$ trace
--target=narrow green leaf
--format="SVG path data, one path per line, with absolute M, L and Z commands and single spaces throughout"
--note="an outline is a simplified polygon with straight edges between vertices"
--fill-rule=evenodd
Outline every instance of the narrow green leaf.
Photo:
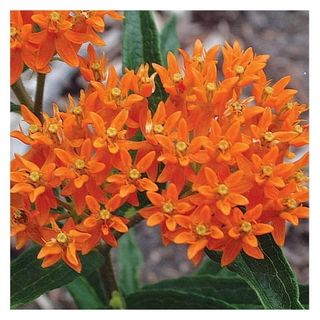
M 194 293 L 180 291 L 169 289 L 164 290 L 149 290 L 137 292 L 130 295 L 126 298 L 127 309 L 236 309 L 233 306 L 221 300 Z
M 125 295 L 127 295 L 138 290 L 140 287 L 140 282 L 139 278 L 140 268 L 142 264 L 143 259 L 142 254 L 136 242 L 134 235 L 134 230 L 132 229 L 120 238 L 119 243 L 118 260 L 120 269 L 118 282 L 121 290 Z
M 137 70 L 142 63 L 148 63 L 150 66 L 149 73 L 151 74 L 155 71 L 152 67 L 152 63 L 162 64 L 162 59 L 160 51 L 160 41 L 158 32 L 151 11 L 125 11 L 124 14 L 125 18 L 123 40 L 123 71 L 126 68 Z M 154 94 L 150 98 L 150 107 L 154 112 L 160 100 L 164 100 L 168 97 L 163 88 L 159 77 L 155 77 L 155 81 L 156 89 Z
M 62 262 L 48 268 L 41 268 L 41 261 L 37 257 L 40 248 L 36 246 L 23 253 L 11 263 L 11 307 L 15 308 L 20 305 L 32 301 L 46 292 L 66 285 L 81 276 Z M 101 254 L 96 251 L 93 251 L 87 255 L 81 257 L 83 267 L 82 274 L 87 276 L 103 264 L 104 260 Z
M 124 14 L 125 18 L 124 21 L 123 44 L 123 50 L 122 54 L 123 60 L 123 72 L 127 68 L 136 70 L 143 62 L 143 41 L 142 37 L 140 16 L 139 11 L 125 11 Z
M 261 309 L 262 306 L 256 294 L 244 280 L 239 277 L 237 278 L 214 276 L 208 275 L 203 275 L 199 276 L 183 277 L 177 279 L 167 280 L 143 287 L 143 290 L 151 290 L 155 291 L 160 290 L 172 290 L 181 291 L 187 293 L 194 293 L 203 296 L 223 301 L 233 306 L 233 308 L 242 309 Z
M 102 301 L 100 299 L 97 294 L 95 290 L 90 284 L 86 278 L 80 276 L 73 281 L 67 285 L 67 288 L 71 294 L 74 299 L 75 302 L 79 309 L 105 309 L 106 307 Z
M 167 55 L 169 51 L 174 52 L 172 53 L 177 54 L 180 47 L 180 44 L 176 30 L 176 24 L 177 20 L 176 15 L 172 15 L 168 21 L 166 23 L 160 34 L 160 46 L 162 58 L 164 65 L 167 65 Z
M 18 105 L 12 102 L 10 102 L 10 112 L 15 112 L 20 114 L 20 105 Z
M 259 237 L 261 248 L 265 257 L 263 260 L 258 260 L 250 257 L 243 253 L 231 264 L 228 267 L 228 269 L 239 274 L 255 291 L 265 309 L 303 309 L 303 307 L 299 301 L 299 288 L 294 274 L 286 259 L 283 254 L 281 249 L 276 245 L 271 235 L 266 235 Z M 207 250 L 207 255 L 212 259 L 219 262 L 221 255 L 216 252 Z

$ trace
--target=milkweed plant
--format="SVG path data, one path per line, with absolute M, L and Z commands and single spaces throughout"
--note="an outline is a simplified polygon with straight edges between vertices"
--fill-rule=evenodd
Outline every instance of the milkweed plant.
M 298 90 L 290 89 L 291 76 L 286 76 L 277 81 L 269 80 L 264 70 L 271 56 L 256 54 L 253 48 L 242 49 L 238 41 L 206 48 L 199 39 L 195 39 L 192 53 L 180 49 L 173 17 L 159 34 L 151 12 L 79 11 L 10 11 L 11 88 L 21 104 L 11 103 L 11 110 L 21 114 L 21 122 L 27 125 L 11 132 L 11 136 L 28 146 L 25 154 L 15 154 L 11 162 L 11 232 L 16 249 L 28 248 L 11 263 L 11 306 L 15 308 L 54 288 L 67 287 L 79 308 L 94 309 L 120 308 L 139 309 L 300 309 L 307 308 L 307 286 L 299 284 L 281 249 L 286 239 L 286 225 L 298 226 L 301 219 L 308 219 L 308 178 L 304 169 L 308 164 L 308 154 L 305 147 L 308 143 L 308 123 L 302 115 L 309 108 L 295 99 Z M 147 227 L 160 226 L 153 232 L 160 232 L 164 247 L 173 243 L 186 245 L 186 256 L 198 268 L 191 276 L 142 286 L 138 278 L 141 254 L 134 240 L 134 226 L 144 220 Z M 46 106 L 48 113 L 43 111 L 43 99 L 46 75 L 54 70 L 53 60 L 78 69 L 86 85 L 76 96 L 68 95 L 65 105 Z M 98 55 L 96 47 L 108 47 L 101 36 L 108 19 L 123 20 L 122 73 L 118 73 L 105 52 Z M 34 100 L 24 85 L 21 75 L 28 68 L 38 75 Z M 109 251 L 118 246 L 119 271 L 114 273 Z M 84 56 L 77 54 L 84 44 L 88 45 Z

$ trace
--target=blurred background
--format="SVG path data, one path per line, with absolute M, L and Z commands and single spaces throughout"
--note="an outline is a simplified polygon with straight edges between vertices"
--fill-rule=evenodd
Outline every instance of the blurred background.
M 243 48 L 252 46 L 257 54 L 267 54 L 271 55 L 266 71 L 268 78 L 274 82 L 289 74 L 293 77 L 290 86 L 300 91 L 297 96 L 298 101 L 302 103 L 308 103 L 308 92 L 309 20 L 307 11 L 179 11 L 171 12 L 155 12 L 155 17 L 158 28 L 161 29 L 173 13 L 177 16 L 177 34 L 183 49 L 192 52 L 195 39 L 199 38 L 207 48 L 217 44 L 222 44 L 227 40 L 230 44 L 235 40 L 239 41 Z M 150 283 L 169 278 L 173 278 L 189 274 L 194 270 L 194 266 L 186 259 L 186 247 L 174 245 L 163 247 L 159 234 L 158 228 L 148 228 L 143 221 L 135 229 L 136 238 L 144 257 L 144 262 L 141 276 L 144 283 Z M 85 84 L 77 71 L 59 62 L 54 62 L 53 71 L 47 77 L 45 92 L 45 105 L 48 111 L 51 109 L 51 102 L 57 102 L 61 107 L 65 106 L 68 92 L 76 98 L 80 90 Z M 308 243 L 308 222 L 302 221 L 297 228 L 289 227 L 286 240 L 285 253 L 300 283 L 308 283 L 309 250 Z M 122 30 L 123 26 L 122 22 L 112 20 L 107 17 L 106 22 L 107 27 L 104 37 L 108 45 L 101 49 L 106 52 L 109 61 L 120 72 L 121 68 Z M 23 307 L 30 309 L 60 309 L 75 308 L 72 298 L 65 289 L 56 289 L 40 297 L 34 302 Z M 33 94 L 35 86 L 35 76 L 25 71 L 23 75 L 28 90 Z M 25 145 L 12 141 L 11 153 L 24 152 Z M 12 130 L 18 128 L 19 118 L 18 114 L 12 114 L 11 126 Z M 111 250 L 116 263 L 117 249 Z M 85 55 L 85 47 L 80 51 L 80 55 Z

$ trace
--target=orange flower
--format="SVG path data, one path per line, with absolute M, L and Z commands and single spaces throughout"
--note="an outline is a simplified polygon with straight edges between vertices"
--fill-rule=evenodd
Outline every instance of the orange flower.
M 68 152 L 62 149 L 56 148 L 54 150 L 56 155 L 63 164 L 65 166 L 60 166 L 54 171 L 54 175 L 63 179 L 67 179 L 69 185 L 71 182 L 74 186 L 74 187 L 79 189 L 83 187 L 89 179 L 90 176 L 100 173 L 104 170 L 106 164 L 96 161 L 93 155 L 93 151 L 91 141 L 88 137 L 83 143 L 80 150 L 79 154 L 75 152 L 70 151 Z
M 249 203 L 248 199 L 240 193 L 248 191 L 247 185 L 241 183 L 243 176 L 243 171 L 237 171 L 231 174 L 222 180 L 218 178 L 217 174 L 209 167 L 205 167 L 204 170 L 205 177 L 209 185 L 203 185 L 198 188 L 198 192 L 202 195 L 211 200 L 216 200 L 215 206 L 225 215 L 229 215 L 232 207 L 239 205 L 245 206 Z
M 29 124 L 28 133 L 27 135 L 23 133 L 23 131 L 21 127 L 20 130 L 22 131 L 12 131 L 11 133 L 11 137 L 18 139 L 22 142 L 29 145 L 43 144 L 47 144 L 48 145 L 52 144 L 52 140 L 45 135 L 43 133 L 43 128 L 41 123 L 39 119 L 31 112 L 29 108 L 24 105 L 21 105 L 21 114 L 23 118 L 23 120 Z
M 209 133 L 209 137 L 210 141 L 205 145 L 208 151 L 211 158 L 218 162 L 226 162 L 231 164 L 235 162 L 234 158 L 237 154 L 242 153 L 249 149 L 249 145 L 241 141 L 240 128 L 240 123 L 237 121 L 233 122 L 226 130 L 222 130 L 221 126 L 219 124 L 217 120 L 212 120 L 211 125 L 211 132 Z M 224 131 L 226 133 L 221 133 Z
M 158 191 L 158 186 L 148 178 L 143 177 L 143 173 L 146 172 L 152 163 L 155 157 L 155 153 L 153 150 L 140 159 L 135 165 L 132 163 L 132 159 L 128 151 L 122 150 L 120 152 L 121 161 L 118 165 L 118 167 L 121 171 L 121 173 L 112 175 L 107 178 L 106 181 L 113 184 L 119 188 L 119 194 L 121 198 L 131 197 L 127 201 L 135 206 L 138 202 L 136 194 L 137 191 Z
M 97 137 L 94 141 L 94 148 L 103 148 L 107 147 L 108 152 L 112 154 L 118 153 L 120 149 L 126 148 L 128 144 L 127 140 L 125 138 L 127 132 L 123 128 L 128 118 L 128 111 L 124 109 L 124 110 L 120 111 L 116 117 L 112 121 L 109 126 L 105 126 L 103 119 L 96 113 L 92 112 L 90 114 L 95 130 Z
M 28 194 L 30 201 L 34 203 L 40 195 L 44 193 L 47 189 L 51 189 L 58 186 L 60 184 L 59 180 L 53 176 L 53 172 L 55 168 L 55 164 L 51 162 L 44 163 L 41 169 L 34 163 L 29 161 L 18 155 L 16 157 L 20 163 L 19 170 L 11 173 L 11 181 L 15 183 L 11 189 L 11 193 L 24 193 Z
M 226 226 L 228 238 L 225 244 L 221 261 L 221 265 L 225 266 L 231 263 L 239 254 L 242 248 L 246 254 L 257 259 L 263 259 L 263 254 L 258 245 L 258 240 L 256 236 L 272 232 L 273 227 L 267 224 L 255 222 L 258 220 L 262 213 L 263 206 L 260 204 L 255 207 L 247 211 L 243 214 L 239 208 L 234 208 L 229 217 L 230 224 Z
M 204 249 L 210 241 L 212 239 L 221 239 L 224 235 L 220 228 L 212 223 L 212 213 L 209 206 L 202 206 L 194 211 L 191 216 L 176 216 L 176 220 L 182 227 L 181 231 L 175 237 L 173 241 L 178 244 L 185 243 L 190 244 L 188 248 L 188 258 L 197 264 L 200 260 L 202 256 Z
M 87 195 L 86 198 L 86 202 L 91 214 L 78 226 L 79 230 L 87 232 L 91 234 L 91 238 L 87 242 L 82 248 L 82 253 L 85 254 L 89 252 L 98 245 L 101 238 L 105 241 L 105 243 L 113 247 L 117 246 L 117 241 L 112 232 L 114 230 L 123 233 L 127 232 L 128 228 L 125 224 L 129 221 L 125 218 L 114 215 L 113 213 L 120 205 L 122 201 L 121 197 L 118 194 L 110 199 L 106 199 L 101 206 L 93 196 Z
M 80 274 L 82 266 L 81 262 L 77 254 L 77 251 L 81 251 L 83 245 L 91 236 L 90 234 L 77 231 L 75 228 L 75 223 L 70 217 L 65 224 L 62 229 L 59 227 L 53 219 L 51 219 L 51 223 L 52 229 L 47 228 L 42 230 L 42 236 L 45 243 L 41 249 L 37 257 L 39 259 L 44 259 L 41 266 L 44 268 L 49 267 L 57 262 L 62 259 L 66 264 Z
M 148 97 L 152 95 L 153 92 L 154 94 L 155 88 L 155 83 L 154 79 L 157 73 L 153 73 L 150 77 L 149 74 L 149 64 L 142 64 L 135 75 L 132 80 L 132 84 L 134 92 L 144 97 Z M 130 70 L 126 70 L 127 72 Z
M 37 72 L 46 73 L 50 71 L 49 67 L 45 66 L 41 68 L 36 68 L 34 63 L 36 51 L 37 48 L 29 42 L 32 31 L 32 25 L 29 23 L 24 23 L 24 20 L 21 11 L 11 11 L 10 16 L 10 85 L 14 84 L 18 79 L 23 71 L 24 63 L 30 68 L 37 71 Z
M 184 93 L 186 89 L 184 82 L 184 78 L 181 72 L 176 58 L 173 53 L 169 50 L 167 57 L 168 66 L 168 70 L 164 67 L 158 64 L 154 63 L 152 65 L 155 70 L 158 74 L 161 80 L 162 84 L 164 88 L 167 93 L 173 96 L 180 95 Z
M 305 188 L 298 190 L 296 181 L 291 180 L 289 184 L 281 190 L 274 193 L 273 198 L 267 202 L 265 206 L 267 214 L 263 219 L 270 221 L 274 227 L 273 236 L 277 244 L 281 246 L 284 245 L 285 239 L 285 221 L 289 221 L 291 223 L 296 227 L 299 223 L 299 219 L 304 218 L 308 218 L 309 214 L 309 208 L 304 206 L 304 202 L 308 201 L 308 189 Z
M 285 187 L 285 183 L 284 178 L 288 176 L 293 164 L 288 163 L 281 163 L 277 164 L 279 155 L 279 150 L 277 146 L 273 146 L 262 158 L 256 154 L 253 154 L 251 158 L 252 162 L 248 161 L 245 157 L 238 156 L 237 161 L 240 169 L 244 171 L 248 175 L 252 174 L 256 183 L 260 186 L 259 190 L 263 191 L 265 196 L 268 198 L 273 198 L 274 192 L 277 192 L 277 188 L 281 188 Z
M 33 15 L 32 20 L 41 28 L 41 32 L 31 34 L 30 41 L 35 44 L 40 46 L 39 47 L 35 64 L 37 68 L 43 68 L 47 66 L 54 55 L 56 51 L 64 62 L 68 63 L 70 66 L 77 67 L 79 64 L 79 60 L 77 54 L 80 45 L 89 40 L 89 36 L 84 33 L 76 32 L 72 30 L 73 25 L 71 21 L 70 12 L 68 11 L 43 11 Z
M 242 87 L 247 85 L 258 79 L 259 79 L 258 72 L 263 69 L 266 65 L 267 60 L 269 59 L 269 55 L 254 55 L 252 48 L 248 48 L 244 52 L 237 41 L 235 41 L 232 48 L 227 42 L 222 49 L 224 59 L 222 68 L 225 78 L 235 77 L 236 76 L 239 78 L 238 85 Z
M 101 82 L 105 80 L 106 78 L 106 67 L 107 59 L 104 53 L 100 56 L 97 56 L 94 48 L 90 43 L 87 48 L 87 59 L 80 57 L 79 56 L 80 62 L 80 70 L 81 74 L 85 80 L 89 82 L 92 81 L 97 81 Z
M 153 206 L 141 209 L 139 213 L 142 217 L 147 218 L 147 226 L 153 226 L 164 223 L 169 231 L 173 231 L 177 228 L 177 223 L 175 219 L 175 215 L 184 214 L 192 209 L 192 205 L 183 199 L 179 200 L 179 194 L 177 189 L 174 184 L 170 184 L 165 191 L 164 189 L 161 196 L 159 193 L 148 191 L 147 196 L 153 205 Z
M 157 145 L 158 143 L 156 135 L 171 135 L 178 121 L 181 116 L 181 111 L 177 111 L 168 116 L 167 115 L 165 105 L 162 100 L 158 105 L 158 106 L 152 118 L 151 110 L 148 110 L 146 114 L 142 114 L 140 118 L 141 123 L 140 124 L 141 130 L 143 134 L 147 141 L 153 145 Z
M 43 217 L 38 210 L 32 210 L 29 202 L 26 198 L 19 194 L 11 194 L 11 204 L 10 208 L 11 218 L 11 236 L 16 237 L 15 246 L 17 250 L 22 248 L 31 240 L 39 244 L 42 244 L 42 241 L 39 229 L 41 229 L 38 227 L 49 222 L 47 221 L 43 221 Z

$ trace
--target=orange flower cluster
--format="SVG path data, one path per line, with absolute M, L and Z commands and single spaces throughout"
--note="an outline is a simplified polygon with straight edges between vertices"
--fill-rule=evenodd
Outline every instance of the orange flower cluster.
M 308 153 L 295 160 L 297 149 L 308 144 L 308 126 L 300 116 L 308 107 L 295 101 L 296 90 L 287 89 L 291 77 L 285 77 L 272 84 L 263 71 L 270 56 L 254 54 L 253 49 L 242 50 L 237 41 L 231 46 L 227 43 L 222 49 L 222 65 L 221 76 L 217 69 L 219 46 L 206 50 L 198 39 L 191 55 L 181 49 L 182 63 L 169 51 L 168 56 L 168 67 L 152 64 L 155 73 L 150 74 L 148 65 L 141 65 L 138 70 L 128 70 L 119 78 L 113 66 L 106 67 L 105 57 L 97 57 L 93 46 L 88 46 L 88 57 L 79 59 L 80 70 L 88 86 L 77 101 L 71 95 L 65 112 L 60 112 L 57 105 L 53 106 L 53 116 L 43 113 L 43 123 L 25 106 L 21 106 L 22 117 L 29 126 L 28 131 L 13 131 L 11 135 L 31 147 L 27 153 L 12 160 L 11 187 L 11 206 L 12 235 L 16 237 L 17 248 L 22 248 L 30 238 L 42 246 L 38 258 L 43 259 L 43 267 L 48 267 L 61 259 L 78 272 L 82 269 L 78 254 L 86 254 L 102 241 L 111 246 L 117 246 L 117 234 L 128 232 L 128 220 L 123 213 L 128 204 L 136 208 L 149 227 L 160 225 L 164 245 L 171 243 L 188 244 L 188 258 L 198 264 L 206 248 L 222 252 L 222 266 L 231 263 L 241 251 L 257 259 L 263 259 L 257 236 L 271 232 L 278 245 L 284 245 L 286 221 L 296 226 L 301 218 L 308 218 L 308 208 L 304 205 L 308 199 L 307 178 L 302 169 L 308 162 Z M 73 15 L 57 12 L 46 12 L 31 17 L 41 26 L 41 36 L 33 33 L 39 44 L 52 35 L 50 30 L 60 28 L 50 52 L 43 53 L 41 45 L 37 52 L 39 58 L 37 66 L 46 67 L 55 50 L 59 53 L 61 42 L 75 48 L 71 43 L 80 44 L 79 34 L 87 40 L 99 42 L 94 31 L 98 31 L 100 12 L 93 15 L 77 12 Z M 150 107 L 150 98 L 155 93 L 155 76 L 160 76 L 161 83 L 168 96 L 165 101 L 161 101 L 154 112 Z M 78 64 L 71 59 L 60 56 L 68 63 Z M 62 21 L 55 21 L 57 13 Z M 151 205 L 144 206 L 147 199 Z M 79 25 L 74 22 L 81 18 Z
M 77 54 L 80 48 L 83 43 L 90 42 L 95 45 L 102 46 L 106 44 L 97 33 L 102 33 L 105 29 L 104 16 L 109 15 L 115 19 L 123 19 L 123 16 L 113 11 L 11 11 L 10 27 L 11 81 L 11 85 L 17 81 L 21 74 L 25 65 L 34 71 L 41 73 L 47 73 L 51 71 L 50 62 L 53 56 L 57 53 L 62 61 L 73 67 L 78 67 L 83 64 L 81 58 Z M 92 62 L 91 68 L 95 71 L 98 62 Z M 89 61 L 93 58 L 91 54 Z

